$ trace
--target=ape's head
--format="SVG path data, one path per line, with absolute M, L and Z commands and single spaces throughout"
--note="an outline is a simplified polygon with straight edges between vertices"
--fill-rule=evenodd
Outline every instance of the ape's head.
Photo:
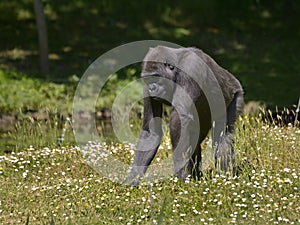
M 158 46 L 150 49 L 145 57 L 143 61 L 142 70 L 142 76 L 144 79 L 149 96 L 154 98 L 169 102 L 171 102 L 175 86 L 177 70 L 176 66 L 178 62 L 177 50 L 175 49 L 162 46 Z

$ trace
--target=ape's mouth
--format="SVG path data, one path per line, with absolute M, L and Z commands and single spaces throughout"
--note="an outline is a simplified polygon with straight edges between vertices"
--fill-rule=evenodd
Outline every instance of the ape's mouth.
M 157 92 L 158 88 L 158 85 L 155 83 L 149 83 L 148 85 L 150 93 L 154 93 Z

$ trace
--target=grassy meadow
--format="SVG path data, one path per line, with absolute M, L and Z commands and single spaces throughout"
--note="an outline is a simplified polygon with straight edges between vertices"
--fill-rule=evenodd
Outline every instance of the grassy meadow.
M 0 224 L 7 224 L 300 224 L 300 169 L 299 165 L 300 153 L 300 129 L 292 126 L 279 127 L 262 123 L 260 119 L 244 117 L 239 120 L 236 130 L 237 134 L 235 144 L 238 176 L 231 176 L 219 175 L 211 166 L 209 148 L 204 142 L 204 176 L 199 181 L 194 180 L 180 181 L 175 177 L 171 177 L 159 182 L 145 183 L 138 187 L 130 187 L 115 183 L 103 177 L 87 165 L 79 147 L 66 144 L 62 146 L 41 147 L 29 146 L 20 151 L 16 151 L 9 154 L 0 154 Z M 130 163 L 133 155 L 131 145 L 111 142 L 103 144 L 110 154 L 125 162 Z M 163 160 L 170 147 L 166 137 L 154 161 Z
M 300 43 L 300 4 L 297 0 L 259 1 L 216 0 L 204 1 L 161 1 L 145 0 L 119 1 L 95 0 L 57 1 L 43 0 L 48 30 L 50 74 L 43 74 L 39 71 L 38 36 L 32 0 L 0 1 L 0 224 L 127 224 L 246 224 L 300 224 L 300 126 L 267 124 L 261 117 L 242 116 L 237 123 L 235 142 L 237 176 L 222 175 L 214 168 L 208 139 L 203 145 L 204 175 L 201 179 L 183 182 L 172 176 L 158 182 L 146 182 L 138 187 L 128 187 L 112 181 L 95 171 L 86 161 L 81 149 L 75 142 L 71 123 L 65 123 L 66 118 L 71 118 L 74 93 L 81 77 L 94 60 L 111 49 L 126 43 L 143 40 L 163 40 L 179 44 L 186 47 L 193 46 L 201 49 L 213 57 L 219 65 L 227 69 L 241 81 L 245 91 L 245 101 L 253 105 L 255 111 L 260 106 L 273 110 L 286 108 L 292 109 L 299 99 Z M 140 65 L 132 65 L 113 74 L 100 94 L 95 109 L 97 115 L 103 109 L 111 109 L 116 96 L 126 85 L 140 77 Z M 133 145 L 120 142 L 106 134 L 112 131 L 111 126 L 106 133 L 104 121 L 97 124 L 98 133 L 106 137 L 101 147 L 110 156 L 130 165 L 133 157 Z M 130 119 L 134 132 L 138 133 L 141 126 L 141 116 L 142 100 L 134 104 Z M 153 162 L 161 162 L 171 154 L 169 137 L 166 136 Z M 136 97 L 136 90 L 132 89 L 127 98 Z M 58 145 L 57 140 L 64 133 L 64 141 Z M 89 93 L 88 87 L 84 92 Z

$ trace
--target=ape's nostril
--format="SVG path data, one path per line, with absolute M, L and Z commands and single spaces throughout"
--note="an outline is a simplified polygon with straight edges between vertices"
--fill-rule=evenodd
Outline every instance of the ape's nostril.
M 151 83 L 147 86 L 149 86 L 149 90 L 152 92 L 156 90 L 157 88 L 157 84 L 155 83 Z

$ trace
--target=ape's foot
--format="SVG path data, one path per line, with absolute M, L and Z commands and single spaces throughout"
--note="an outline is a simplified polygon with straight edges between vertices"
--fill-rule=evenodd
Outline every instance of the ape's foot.
M 135 187 L 139 186 L 139 178 L 137 177 L 129 177 L 125 179 L 122 183 L 124 185 Z

